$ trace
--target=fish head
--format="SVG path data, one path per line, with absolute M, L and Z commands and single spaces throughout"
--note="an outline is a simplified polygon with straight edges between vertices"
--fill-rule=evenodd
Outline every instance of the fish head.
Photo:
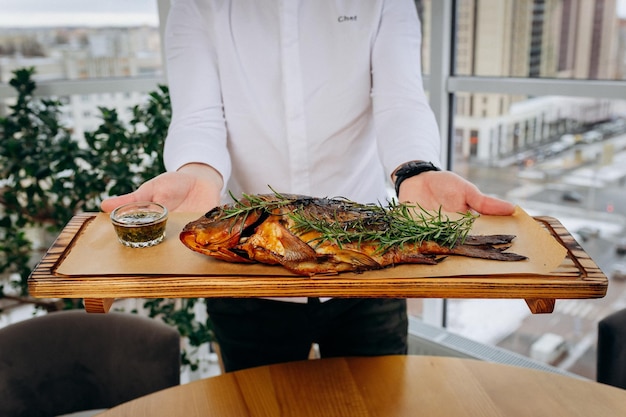
M 263 214 L 262 212 L 253 211 L 244 216 L 236 216 L 230 217 L 225 215 L 224 210 L 218 207 L 210 211 L 196 220 L 189 223 L 184 227 L 179 236 L 182 243 L 189 248 L 194 251 L 220 259 L 231 262 L 241 262 L 250 263 L 252 261 L 239 255 L 232 249 L 240 243 L 240 240 L 248 234 L 250 229 L 255 227 Z

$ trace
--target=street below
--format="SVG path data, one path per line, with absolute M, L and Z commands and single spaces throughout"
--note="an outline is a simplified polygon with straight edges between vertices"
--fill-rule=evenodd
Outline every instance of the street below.
M 557 300 L 553 314 L 532 315 L 520 300 L 449 300 L 448 326 L 450 330 L 477 341 L 496 345 L 531 358 L 531 346 L 543 335 L 549 333 L 557 334 L 566 340 L 566 351 L 550 364 L 588 378 L 595 379 L 596 359 L 597 325 L 602 318 L 626 307 L 626 281 L 612 278 L 613 272 L 617 265 L 626 263 L 626 255 L 618 253 L 617 247 L 626 235 L 626 135 L 619 135 L 602 143 L 582 144 L 558 154 L 535 161 L 522 161 L 513 158 L 507 163 L 500 160 L 496 167 L 464 162 L 455 162 L 454 170 L 478 185 L 481 190 L 516 203 L 531 215 L 554 217 L 562 223 L 605 274 L 609 277 L 609 287 L 605 298 L 585 300 Z M 468 314 L 469 309 L 482 311 Z M 482 320 L 476 318 L 482 314 Z

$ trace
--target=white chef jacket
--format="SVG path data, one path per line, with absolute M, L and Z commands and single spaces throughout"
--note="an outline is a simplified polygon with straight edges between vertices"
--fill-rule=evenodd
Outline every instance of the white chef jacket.
M 387 201 L 387 182 L 392 171 L 408 160 L 427 160 L 439 165 L 440 138 L 434 117 L 422 88 L 420 49 L 420 25 L 413 0 L 173 0 L 166 27 L 166 56 L 173 115 L 164 150 L 165 165 L 171 171 L 191 162 L 206 163 L 220 172 L 225 181 L 224 191 L 253 194 L 271 192 L 268 186 L 277 191 L 321 197 L 345 197 L 361 203 L 377 203 Z

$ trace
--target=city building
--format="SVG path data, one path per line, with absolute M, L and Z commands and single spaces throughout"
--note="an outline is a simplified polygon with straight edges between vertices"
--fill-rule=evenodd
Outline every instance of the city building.
M 155 78 L 159 79 L 163 76 L 160 35 L 157 28 L 144 26 L 126 28 L 96 27 L 55 27 L 24 29 L 0 29 L 0 82 L 8 82 L 16 69 L 27 67 L 36 67 L 34 79 L 38 82 L 69 80 L 101 80 Z M 63 94 L 58 97 L 66 106 L 64 110 L 66 126 L 71 128 L 75 137 L 80 140 L 86 131 L 94 131 L 101 122 L 101 107 L 117 110 L 120 118 L 123 122 L 129 122 L 132 116 L 130 109 L 145 100 L 147 90 L 133 91 L 114 91 L 106 90 L 93 94 Z
M 618 27 L 619 19 L 615 13 L 616 1 L 538 0 L 466 0 L 458 2 L 455 65 L 457 75 L 498 77 L 541 78 L 615 79 L 617 73 Z M 556 97 L 550 100 L 529 100 L 529 95 L 458 93 L 456 97 L 455 149 L 463 156 L 486 162 L 498 160 L 537 145 L 557 141 L 563 134 L 576 133 L 581 126 L 589 125 L 612 118 L 617 113 L 611 104 L 602 99 L 566 100 Z M 523 112 L 514 104 L 524 101 Z

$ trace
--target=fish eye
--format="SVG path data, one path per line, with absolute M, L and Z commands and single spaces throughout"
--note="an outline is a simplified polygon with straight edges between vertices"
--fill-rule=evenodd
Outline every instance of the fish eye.
M 218 205 L 217 207 L 215 207 L 206 213 L 204 216 L 209 219 L 213 217 L 214 217 L 218 216 L 221 211 L 221 209 Z

